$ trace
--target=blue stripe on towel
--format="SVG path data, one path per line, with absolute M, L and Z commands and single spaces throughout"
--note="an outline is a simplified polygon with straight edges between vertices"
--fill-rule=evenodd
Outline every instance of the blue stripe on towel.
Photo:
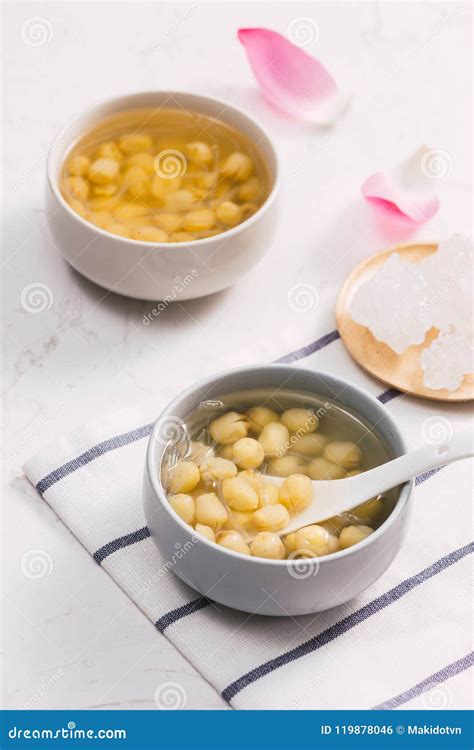
M 385 404 L 397 397 L 401 395 L 401 392 L 394 388 L 390 388 L 379 395 L 377 398 L 382 404 Z
M 437 467 L 429 470 L 420 475 L 418 475 L 415 479 L 415 486 L 417 486 L 438 473 L 440 471 L 445 468 L 446 468 L 445 464 L 444 466 Z
M 340 338 L 340 336 L 337 330 L 334 330 L 308 345 L 283 356 L 275 361 L 278 363 L 290 363 L 306 357 L 320 350 L 334 341 Z
M 384 594 L 370 602 L 299 646 L 272 659 L 241 676 L 222 691 L 222 696 L 228 703 L 242 690 L 263 677 L 280 668 L 328 644 L 380 611 L 397 601 L 418 586 L 457 562 L 473 551 L 474 546 L 472 543 L 450 553 L 415 575 L 405 580 Z
M 199 597 L 167 613 L 158 619 L 154 626 L 162 633 L 165 631 L 168 626 L 181 619 L 210 605 L 211 601 L 204 597 Z
M 410 701 L 424 693 L 428 693 L 433 690 L 441 683 L 472 667 L 474 663 L 474 652 L 471 652 L 460 659 L 447 665 L 438 671 L 404 692 L 374 707 L 373 710 L 392 710 Z M 443 708 L 443 706 L 433 706 L 436 707 Z M 431 707 L 428 704 L 427 708 Z
M 149 423 L 129 432 L 118 435 L 108 439 L 94 446 L 80 455 L 56 469 L 39 481 L 35 487 L 41 496 L 52 486 L 66 476 L 81 468 L 97 458 L 109 452 L 134 442 L 150 435 L 153 429 L 154 423 Z
M 129 546 L 150 537 L 150 530 L 146 526 L 114 540 L 99 548 L 93 555 L 94 558 L 97 563 L 101 564 L 103 560 L 111 554 L 122 548 Z

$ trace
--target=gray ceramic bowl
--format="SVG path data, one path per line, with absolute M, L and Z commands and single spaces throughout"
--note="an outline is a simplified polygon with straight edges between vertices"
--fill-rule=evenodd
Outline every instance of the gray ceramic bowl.
M 271 560 L 247 556 L 233 552 L 194 535 L 193 530 L 177 515 L 169 504 L 160 480 L 159 469 L 165 446 L 168 426 L 184 418 L 204 400 L 216 399 L 225 394 L 253 388 L 289 389 L 302 390 L 336 401 L 354 411 L 370 424 L 377 425 L 377 431 L 396 458 L 408 451 L 407 443 L 390 414 L 379 401 L 354 384 L 334 376 L 287 365 L 262 365 L 231 370 L 212 376 L 190 387 L 171 402 L 158 419 L 149 442 L 146 461 L 144 485 L 144 503 L 146 518 L 152 537 L 165 559 L 173 561 L 173 572 L 201 594 L 224 605 L 248 612 L 275 616 L 308 614 L 337 606 L 352 599 L 378 579 L 390 564 L 401 546 L 408 521 L 413 480 L 401 488 L 395 508 L 385 522 L 369 537 L 354 547 L 327 556 L 304 560 Z M 186 552 L 177 560 L 176 551 L 177 545 Z

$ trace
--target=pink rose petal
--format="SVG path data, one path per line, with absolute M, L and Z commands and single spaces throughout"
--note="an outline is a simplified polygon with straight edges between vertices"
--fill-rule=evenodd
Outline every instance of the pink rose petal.
M 347 105 L 347 99 L 341 95 L 333 78 L 322 64 L 299 47 L 293 44 L 278 33 L 264 28 L 251 28 L 238 30 L 238 38 L 245 48 L 250 64 L 264 96 L 281 111 L 301 119 L 309 120 L 324 125 L 332 124 L 343 112 Z
M 427 161 L 426 157 L 435 152 L 423 146 L 410 158 L 386 173 L 380 172 L 371 175 L 363 184 L 361 190 L 365 198 L 375 204 L 389 204 L 415 223 L 423 223 L 432 217 L 439 209 L 439 201 L 433 186 L 433 178 L 429 176 L 429 171 L 423 168 Z

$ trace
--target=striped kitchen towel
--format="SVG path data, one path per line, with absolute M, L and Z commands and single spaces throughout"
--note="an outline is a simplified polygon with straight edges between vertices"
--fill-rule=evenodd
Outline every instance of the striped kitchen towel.
M 403 548 L 385 575 L 354 601 L 322 613 L 298 617 L 268 618 L 230 610 L 212 602 L 212 590 L 202 597 L 177 579 L 150 539 L 142 510 L 141 487 L 147 439 L 159 409 L 122 412 L 90 423 L 44 450 L 25 464 L 25 473 L 41 495 L 94 558 L 155 625 L 160 634 L 164 634 L 234 708 L 292 709 L 415 708 L 469 708 L 471 694 L 468 668 L 472 665 L 470 555 L 472 462 L 464 461 L 418 477 L 409 532 Z M 470 418 L 465 406 L 416 400 L 391 389 L 383 390 L 351 360 L 335 331 L 278 360 L 339 374 L 365 387 L 390 409 L 413 447 L 444 430 L 464 429 Z

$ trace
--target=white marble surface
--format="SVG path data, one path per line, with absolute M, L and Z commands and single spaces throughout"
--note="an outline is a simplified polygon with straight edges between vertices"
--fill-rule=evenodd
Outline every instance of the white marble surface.
M 365 176 L 406 156 L 422 143 L 448 152 L 453 170 L 436 184 L 442 201 L 439 214 L 415 234 L 417 238 L 434 240 L 471 229 L 470 22 L 469 4 L 425 3 L 195 3 L 39 3 L 5 5 L 4 34 L 7 75 L 3 119 L 5 167 L 4 196 L 4 390 L 3 597 L 4 707 L 69 708 L 152 708 L 155 687 L 169 680 L 180 682 L 187 692 L 189 708 L 225 708 L 223 701 L 92 560 L 21 475 L 21 463 L 44 442 L 100 413 L 159 394 L 164 401 L 188 383 L 212 370 L 256 360 L 255 344 L 267 361 L 311 341 L 334 327 L 333 311 L 336 289 L 350 269 L 368 254 L 407 237 L 383 235 L 359 193 Z M 277 241 L 263 263 L 233 288 L 210 298 L 169 308 L 147 328 L 141 321 L 151 305 L 108 295 L 67 268 L 48 235 L 43 212 L 44 164 L 48 146 L 60 126 L 83 108 L 104 97 L 154 87 L 187 89 L 215 95 L 246 107 L 270 130 L 280 151 L 284 179 Z M 278 117 L 259 97 L 235 31 L 240 26 L 269 26 L 284 33 L 294 18 L 313 18 L 320 35 L 305 48 L 323 60 L 353 97 L 352 108 L 332 131 L 325 132 Z M 29 550 L 46 549 L 53 561 L 52 573 L 35 581 L 22 575 L 21 560 Z M 313 284 L 320 296 L 319 308 L 303 315 L 287 304 L 288 291 L 298 283 Z M 46 284 L 52 294 L 52 307 L 40 313 L 27 313 L 20 303 L 23 288 L 36 283 Z M 36 47 L 26 43 L 29 20 L 38 17 L 50 38 Z

